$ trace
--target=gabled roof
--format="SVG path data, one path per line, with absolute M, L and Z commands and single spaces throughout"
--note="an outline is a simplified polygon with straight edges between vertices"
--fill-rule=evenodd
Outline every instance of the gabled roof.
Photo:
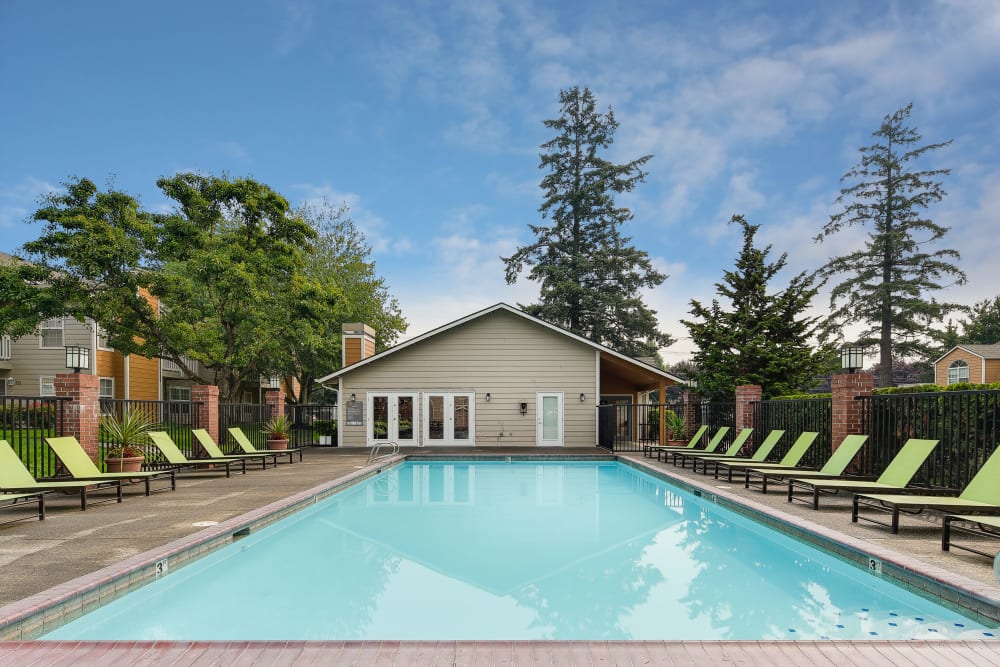
M 985 345 L 975 344 L 961 344 L 955 346 L 939 358 L 934 363 L 936 364 L 956 350 L 961 349 L 984 359 L 1000 359 L 1000 344 L 989 344 Z
M 620 360 L 679 384 L 684 384 L 686 381 L 652 365 L 628 356 L 531 315 L 521 310 L 501 302 L 420 335 L 358 362 L 342 368 L 317 380 L 321 384 L 368 364 L 385 358 L 394 353 L 417 344 L 439 334 L 461 326 L 467 323 L 498 311 L 503 311 L 520 317 L 536 325 L 544 327 Z

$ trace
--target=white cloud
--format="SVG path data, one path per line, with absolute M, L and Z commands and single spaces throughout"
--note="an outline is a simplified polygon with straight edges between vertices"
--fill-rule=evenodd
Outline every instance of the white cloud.
M 9 186 L 0 186 L 0 230 L 4 230 L 16 237 L 22 237 L 25 242 L 35 235 L 29 231 L 29 224 L 26 219 L 38 208 L 39 201 L 42 197 L 58 191 L 62 188 L 46 181 L 32 177 L 28 177 L 20 182 Z
M 358 230 L 362 232 L 374 253 L 399 255 L 411 252 L 413 248 L 412 241 L 406 237 L 397 235 L 383 219 L 367 207 L 359 194 L 339 191 L 328 184 L 319 185 L 309 184 L 293 184 L 290 189 L 302 193 L 298 203 L 319 206 L 325 201 L 335 206 L 346 205 L 349 210 L 349 215 Z

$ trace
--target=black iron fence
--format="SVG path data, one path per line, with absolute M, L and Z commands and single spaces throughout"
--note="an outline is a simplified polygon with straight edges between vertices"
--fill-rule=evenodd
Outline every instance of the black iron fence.
M 292 423 L 292 435 L 291 442 L 292 446 L 337 446 L 337 405 L 287 405 L 286 414 Z
M 238 451 L 238 447 L 231 439 L 227 429 L 231 427 L 239 427 L 248 437 L 255 447 L 262 449 L 267 449 L 267 438 L 264 427 L 271 418 L 271 407 L 266 404 L 227 404 L 219 403 L 219 446 L 227 453 Z
M 121 419 L 127 412 L 138 413 L 156 425 L 155 430 L 165 431 L 184 454 L 189 458 L 194 456 L 192 444 L 192 430 L 203 427 L 199 422 L 199 403 L 187 401 L 165 401 L 118 399 L 100 399 L 101 415 Z M 118 444 L 110 441 L 104 429 L 99 429 L 100 461 L 103 468 L 107 451 Z M 153 467 L 166 462 L 154 447 L 145 442 L 146 460 L 146 467 Z
M 701 425 L 708 425 L 711 432 L 723 425 L 732 426 L 735 418 L 735 402 L 712 402 L 706 401 L 689 404 L 687 413 L 683 401 L 654 404 L 617 403 L 598 406 L 598 445 L 616 452 L 641 451 L 648 445 L 665 445 L 671 436 L 668 428 L 665 439 L 661 438 L 660 418 L 669 420 L 672 413 L 684 421 L 684 431 L 677 439 L 684 440 Z M 734 434 L 730 431 L 722 446 L 732 441 Z
M 820 467 L 829 456 L 832 449 L 831 439 L 832 417 L 832 398 L 760 401 L 751 404 L 754 433 L 754 441 L 757 445 L 769 433 L 775 429 L 785 430 L 785 434 L 770 456 L 770 460 L 778 460 L 784 456 L 801 433 L 805 431 L 813 431 L 819 434 L 814 443 L 803 459 L 801 465 Z
M 59 436 L 63 433 L 65 414 L 64 406 L 68 399 L 53 397 L 34 397 L 8 396 L 0 398 L 0 438 L 7 441 L 34 477 L 50 477 L 55 474 L 57 459 L 54 453 L 45 442 L 43 438 Z
M 862 472 L 873 475 L 881 472 L 909 438 L 927 438 L 941 440 L 915 479 L 915 483 L 960 490 L 971 480 L 987 457 L 996 449 L 1000 416 L 1000 391 L 996 390 L 878 395 L 858 398 L 863 402 L 862 421 L 863 432 L 869 434 L 870 440 L 861 459 Z

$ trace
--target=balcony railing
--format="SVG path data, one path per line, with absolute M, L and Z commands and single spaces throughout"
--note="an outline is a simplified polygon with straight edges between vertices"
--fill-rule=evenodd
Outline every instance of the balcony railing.
M 164 372 L 182 372 L 182 368 L 171 359 L 161 359 L 161 367 Z M 189 357 L 181 355 L 181 359 L 185 365 L 189 368 L 193 367 L 195 361 Z
M 0 360 L 11 360 L 11 340 L 9 336 L 0 337 Z

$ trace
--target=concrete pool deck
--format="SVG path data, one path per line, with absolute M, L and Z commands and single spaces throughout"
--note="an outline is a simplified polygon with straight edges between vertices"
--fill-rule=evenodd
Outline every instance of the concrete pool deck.
M 99 662 L 103 664 L 462 664 L 717 664 L 726 660 L 754 664 L 863 664 L 867 663 L 979 665 L 1000 663 L 1000 641 L 870 642 L 310 642 L 56 642 L 0 641 L 0 665 L 39 665 Z M 127 490 L 125 502 L 92 507 L 81 513 L 76 496 L 50 496 L 47 521 L 29 521 L 0 527 L 0 602 L 6 613 L 32 599 L 36 605 L 53 587 L 87 576 L 179 540 L 194 539 L 207 521 L 222 524 L 349 475 L 359 474 L 368 453 L 317 447 L 307 451 L 304 462 L 232 476 L 178 475 L 178 490 L 143 497 L 140 484 Z M 898 536 L 879 526 L 851 523 L 849 500 L 829 498 L 818 512 L 801 503 L 788 504 L 781 490 L 765 495 L 634 454 L 620 456 L 664 471 L 707 491 L 737 497 L 774 511 L 775 515 L 791 515 L 796 523 L 843 534 L 892 553 L 918 571 L 951 574 L 984 597 L 1000 601 L 1000 590 L 988 559 L 964 552 L 941 552 L 939 523 L 906 517 Z M 409 456 L 536 456 L 547 458 L 611 455 L 597 448 L 483 448 L 403 450 Z M 3 509 L 3 519 L 32 511 Z M 96 500 L 112 494 L 96 492 Z

